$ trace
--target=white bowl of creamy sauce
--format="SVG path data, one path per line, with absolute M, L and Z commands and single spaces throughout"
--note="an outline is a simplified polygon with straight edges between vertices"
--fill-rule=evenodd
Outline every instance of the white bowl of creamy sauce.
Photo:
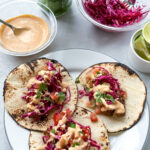
M 14 18 L 12 18 L 6 21 L 7 22 L 17 28 L 23 28 L 20 33 L 16 34 L 14 34 L 13 30 L 9 27 L 5 25 L 2 25 L 0 35 L 2 45 L 7 49 L 11 51 L 18 52 L 28 52 L 34 50 L 38 48 L 45 43 L 48 39 L 48 34 L 49 36 L 48 30 L 48 26 L 46 22 L 42 19 L 38 17 L 31 15 L 22 15 Z
M 52 12 L 49 9 L 48 12 L 42 8 L 46 6 L 42 6 L 41 8 L 42 3 L 40 5 L 36 3 L 31 1 L 31 2 L 39 7 L 45 11 L 44 16 L 46 12 L 48 16 L 49 12 L 52 14 L 51 18 L 46 17 L 50 20 L 46 21 L 40 16 L 41 17 L 31 14 L 24 14 L 13 17 L 6 20 L 5 21 L 17 28 L 24 28 L 17 34 L 15 34 L 11 28 L 3 24 L 1 24 L 0 31 L 0 42 L 2 50 L 1 51 L 7 54 L 12 55 L 19 56 L 23 56 L 32 55 L 39 52 L 43 50 L 48 46 L 50 45 L 50 44 L 53 40 L 56 34 L 57 26 L 56 20 Z

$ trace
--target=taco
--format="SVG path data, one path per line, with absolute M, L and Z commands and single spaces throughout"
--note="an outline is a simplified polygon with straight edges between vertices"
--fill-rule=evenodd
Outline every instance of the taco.
M 102 64 L 97 64 L 88 68 L 82 72 L 76 80 L 78 85 L 79 99 L 77 105 L 85 108 L 89 110 L 95 112 L 91 114 L 91 121 L 97 121 L 99 117 L 104 123 L 109 132 L 116 132 L 124 130 L 129 128 L 133 126 L 139 119 L 143 110 L 146 97 L 146 88 L 143 82 L 136 73 L 126 66 L 120 63 L 100 63 Z M 97 116 L 94 114 L 99 114 Z
M 12 71 L 10 72 L 5 81 L 4 90 L 4 99 L 5 107 L 8 112 L 17 123 L 21 126 L 28 129 L 43 131 L 49 126 L 52 120 L 52 117 L 55 112 L 60 112 L 68 107 L 69 107 L 72 112 L 74 112 L 76 107 L 77 99 L 77 88 L 72 78 L 64 67 L 59 63 L 55 60 L 43 58 L 37 59 L 29 63 L 23 64 L 17 67 Z
M 72 118 L 69 114 L 69 112 L 68 108 L 64 114 L 64 112 L 58 113 L 54 115 L 54 125 L 50 126 L 46 131 L 42 133 L 33 131 L 30 133 L 30 137 L 29 142 L 30 150 L 63 150 L 61 149 L 70 150 L 99 150 L 110 150 L 110 145 L 107 133 L 107 131 L 103 123 L 100 121 L 96 123 L 92 123 L 89 119 L 90 112 L 88 110 L 78 107 Z

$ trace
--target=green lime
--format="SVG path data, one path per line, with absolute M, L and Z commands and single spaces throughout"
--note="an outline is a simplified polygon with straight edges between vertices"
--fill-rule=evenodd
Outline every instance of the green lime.
M 149 45 L 150 43 L 150 22 L 148 23 L 144 26 L 144 27 L 142 31 L 142 34 L 145 40 Z
M 143 36 L 141 35 L 137 38 L 136 39 L 134 42 L 134 48 L 138 55 L 147 60 L 150 60 L 150 52 L 146 46 L 146 44 Z

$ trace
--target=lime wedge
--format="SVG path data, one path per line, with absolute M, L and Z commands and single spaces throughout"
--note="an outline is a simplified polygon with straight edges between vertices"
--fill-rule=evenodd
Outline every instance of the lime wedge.
M 150 60 L 150 52 L 146 46 L 146 44 L 143 36 L 141 35 L 134 41 L 134 45 L 135 51 L 136 51 L 138 55 L 147 60 Z
M 150 43 L 150 22 L 148 23 L 144 26 L 144 27 L 142 31 L 142 34 L 145 40 L 149 45 Z

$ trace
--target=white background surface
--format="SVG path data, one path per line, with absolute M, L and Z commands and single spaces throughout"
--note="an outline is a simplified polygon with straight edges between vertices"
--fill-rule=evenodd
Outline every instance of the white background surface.
M 58 32 L 56 37 L 54 41 L 51 46 L 44 51 L 38 54 L 33 56 L 23 57 L 17 57 L 9 56 L 4 54 L 0 54 L 0 85 L 3 85 L 3 83 L 7 75 L 11 69 L 20 64 L 33 59 L 41 56 L 45 54 L 59 50 L 71 48 L 79 48 L 90 49 L 97 52 L 100 52 L 112 57 L 125 64 L 130 65 L 128 61 L 128 52 L 130 49 L 129 45 L 130 41 L 130 39 L 134 31 L 130 32 L 116 33 L 109 33 L 101 30 L 94 26 L 85 19 L 80 13 L 76 6 L 75 0 L 74 0 L 71 9 L 63 16 L 57 19 L 58 21 Z M 0 86 L 0 100 L 1 98 L 0 105 L 0 150 L 10 150 L 9 144 L 8 144 L 4 129 L 3 115 L 4 109 L 2 92 L 3 94 L 3 88 L 4 87 Z M 143 79 L 145 82 L 147 86 L 148 93 L 148 97 L 147 99 L 149 103 L 150 101 L 150 97 L 149 93 L 150 87 L 150 74 L 141 74 Z M 147 142 L 146 146 L 145 146 L 144 150 L 150 150 L 150 143 Z M 7 0 L 0 0 L 2 3 Z M 150 140 L 150 136 L 149 134 L 148 141 Z

